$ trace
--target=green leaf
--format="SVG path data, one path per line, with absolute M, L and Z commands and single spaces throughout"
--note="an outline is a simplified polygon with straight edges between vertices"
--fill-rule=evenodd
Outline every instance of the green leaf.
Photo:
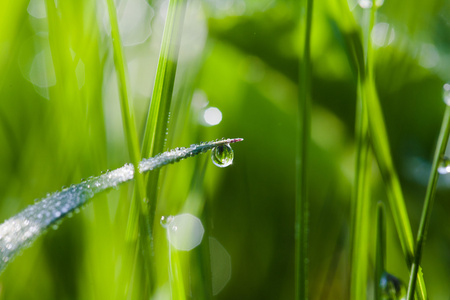
M 51 194 L 35 204 L 29 206 L 21 212 L 7 220 L 0 227 L 0 272 L 2 272 L 18 253 L 28 246 L 49 228 L 59 222 L 79 208 L 96 195 L 135 178 L 135 167 L 131 164 L 127 164 L 122 167 L 112 171 L 107 172 L 97 177 L 92 177 L 87 180 Z M 205 152 L 218 146 L 242 141 L 243 139 L 238 138 L 234 139 L 225 139 L 192 145 L 187 148 L 179 148 L 162 153 L 151 158 L 142 160 L 138 165 L 139 172 L 143 173 L 158 169 L 168 164 L 176 163 L 183 159 L 195 156 Z

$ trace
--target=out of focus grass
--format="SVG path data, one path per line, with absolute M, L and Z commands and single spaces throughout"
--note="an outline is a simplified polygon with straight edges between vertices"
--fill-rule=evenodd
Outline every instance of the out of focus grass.
M 244 137 L 245 143 L 236 147 L 234 165 L 220 170 L 202 156 L 162 170 L 154 224 L 155 298 L 167 299 L 170 292 L 169 258 L 178 262 L 183 274 L 178 291 L 184 289 L 188 299 L 206 299 L 215 293 L 217 299 L 292 299 L 294 295 L 294 212 L 296 128 L 299 56 L 301 44 L 298 5 L 290 1 L 215 0 L 190 0 L 186 9 L 166 145 L 170 148 L 222 137 Z M 106 1 L 70 1 L 3 1 L 0 19 L 0 220 L 8 218 L 47 193 L 131 161 L 123 129 Z M 348 299 L 350 291 L 350 253 L 351 193 L 354 180 L 356 141 L 354 136 L 357 75 L 352 52 L 345 39 L 351 28 L 366 26 L 362 8 L 351 1 L 315 1 L 311 50 L 312 80 L 311 146 L 308 177 L 310 209 L 309 256 L 309 299 Z M 378 9 L 372 44 L 375 83 L 385 121 L 393 160 L 403 192 L 413 234 L 417 231 L 434 149 L 445 106 L 441 99 L 441 85 L 450 79 L 450 4 L 443 0 L 403 2 L 387 1 Z M 133 186 L 129 184 L 96 199 L 83 210 L 38 240 L 9 266 L 0 276 L 0 299 L 124 299 L 122 284 L 126 228 Z M 122 0 L 115 2 L 128 75 L 138 137 L 142 137 L 157 66 L 167 1 Z M 429 297 L 437 300 L 449 296 L 450 260 L 448 254 L 450 235 L 447 213 L 450 179 L 441 175 L 421 265 Z M 159 224 L 160 216 L 193 213 L 202 220 L 205 230 L 202 245 L 190 252 L 169 253 L 165 230 Z M 386 270 L 407 282 L 409 274 L 389 207 L 386 205 Z M 220 292 L 211 288 L 209 237 L 219 242 L 231 257 L 231 278 Z M 367 289 L 373 291 L 375 247 L 376 200 L 370 208 L 373 222 L 368 247 L 370 253 Z M 370 177 L 371 199 L 387 202 L 387 194 L 379 170 L 375 168 Z M 219 125 L 207 126 L 204 113 L 207 107 L 217 107 L 223 115 Z M 136 280 L 129 297 L 138 299 L 147 292 Z M 353 15 L 356 25 L 347 17 Z

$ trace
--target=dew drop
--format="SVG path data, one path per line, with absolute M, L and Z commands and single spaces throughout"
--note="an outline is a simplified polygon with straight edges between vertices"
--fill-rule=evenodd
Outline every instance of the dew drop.
M 443 157 L 441 160 L 440 165 L 439 163 L 438 170 L 436 171 L 442 175 L 448 174 L 450 171 L 450 159 L 446 157 Z
M 406 290 L 405 286 L 401 280 L 391 274 L 387 272 L 384 272 L 380 280 L 380 286 L 382 295 L 382 299 L 393 299 L 391 300 L 401 299 L 405 296 Z
M 228 144 L 224 144 L 226 145 L 221 145 L 216 147 L 212 149 L 211 156 L 212 162 L 217 166 L 223 168 L 228 166 L 232 164 L 234 157 L 234 153 L 230 145 Z
M 450 105 L 450 83 L 446 83 L 445 85 L 444 83 L 443 90 L 443 100 L 446 105 Z
M 168 228 L 168 227 L 172 222 L 174 219 L 174 217 L 172 216 L 162 216 L 160 220 L 160 223 L 163 228 Z

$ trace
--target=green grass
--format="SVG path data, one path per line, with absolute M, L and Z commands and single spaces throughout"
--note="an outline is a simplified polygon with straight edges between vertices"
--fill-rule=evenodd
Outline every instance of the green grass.
M 311 123 L 310 117 L 311 113 L 311 49 L 313 2 L 312 0 L 305 1 L 300 2 L 300 17 L 301 34 L 299 38 L 301 41 L 301 47 L 299 71 L 298 120 L 298 129 L 296 163 L 296 181 L 295 224 L 295 299 L 308 299 L 308 241 L 309 211 L 308 178 L 308 164 L 310 147 Z
M 173 148 L 227 136 L 242 136 L 246 142 L 236 146 L 234 162 L 229 168 L 217 168 L 206 155 L 171 164 L 138 180 L 96 195 L 80 212 L 36 238 L 31 246 L 17 254 L 0 275 L 0 299 L 352 299 L 378 299 L 383 291 L 380 282 L 410 281 L 410 298 L 417 278 L 415 299 L 435 299 L 449 294 L 450 265 L 444 250 L 450 247 L 448 231 L 448 179 L 442 175 L 436 183 L 433 157 L 445 109 L 439 91 L 448 79 L 449 30 L 446 4 L 441 1 L 401 3 L 387 1 L 370 17 L 370 11 L 347 1 L 315 1 L 313 10 L 311 1 L 167 1 L 23 1 L 3 2 L 0 12 L 0 133 L 0 223 L 11 218 L 51 192 L 64 190 L 63 186 L 85 186 L 81 179 L 94 180 L 104 172 Z M 158 222 L 162 216 L 195 215 L 205 228 L 201 244 L 189 251 L 177 250 L 167 239 L 167 229 Z M 221 123 L 211 126 L 206 122 L 205 111 L 214 106 L 222 112 Z M 376 202 L 385 203 L 384 213 L 377 209 Z
M 445 112 L 434 155 L 432 167 L 424 203 L 424 205 L 417 235 L 415 247 L 414 257 L 411 268 L 410 278 L 408 286 L 408 290 L 407 299 L 410 300 L 414 298 L 418 273 L 419 271 L 423 250 L 424 244 L 430 221 L 432 209 L 436 192 L 436 187 L 439 176 L 438 169 L 443 159 L 448 142 L 450 131 L 450 109 L 447 105 Z

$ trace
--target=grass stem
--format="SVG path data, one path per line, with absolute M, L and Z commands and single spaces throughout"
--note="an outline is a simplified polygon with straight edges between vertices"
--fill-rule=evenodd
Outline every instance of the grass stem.
M 299 108 L 298 125 L 299 131 L 296 162 L 296 173 L 297 171 L 295 210 L 295 299 L 300 299 L 304 300 L 308 299 L 308 258 L 307 254 L 308 242 L 308 220 L 309 216 L 307 184 L 308 153 L 310 140 L 311 106 L 311 64 L 310 51 L 312 24 L 313 0 L 305 0 L 301 2 L 300 9 L 301 35 L 302 45 L 300 57 L 299 76 Z
M 407 295 L 407 300 L 413 300 L 419 267 L 421 261 L 424 242 L 426 238 L 426 234 L 429 226 L 430 218 L 436 190 L 436 185 L 439 177 L 438 168 L 441 161 L 444 155 L 448 141 L 450 132 L 450 106 L 446 106 L 446 108 L 435 152 L 430 176 L 428 184 L 423 208 L 416 241 L 414 257 L 411 269 Z

